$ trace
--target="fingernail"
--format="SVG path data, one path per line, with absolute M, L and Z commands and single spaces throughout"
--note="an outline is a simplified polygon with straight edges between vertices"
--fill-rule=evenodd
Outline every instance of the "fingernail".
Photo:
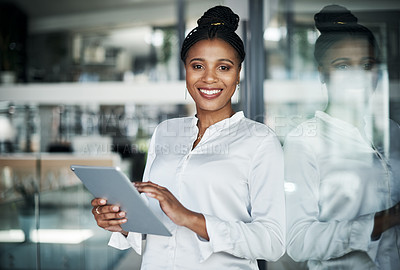
M 123 219 L 122 222 L 122 223 L 126 223 L 127 221 L 127 219 Z
M 147 193 L 147 195 L 151 197 L 155 197 L 156 196 L 152 193 Z
M 119 207 L 115 206 L 111 209 L 114 211 L 118 211 L 119 209 Z
M 100 204 L 105 204 L 106 202 L 103 198 L 101 201 L 100 199 Z
M 125 213 L 124 212 L 120 212 L 119 215 L 121 217 L 125 216 Z

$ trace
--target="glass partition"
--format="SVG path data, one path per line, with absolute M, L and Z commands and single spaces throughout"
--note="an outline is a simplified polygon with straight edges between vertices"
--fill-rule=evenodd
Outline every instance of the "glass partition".
M 332 267 L 336 269 L 373 269 L 378 266 L 387 269 L 396 269 L 400 264 L 399 258 L 398 225 L 387 227 L 375 237 L 381 216 L 397 215 L 396 206 L 399 202 L 399 146 L 397 137 L 399 133 L 399 77 L 398 51 L 399 33 L 399 22 L 400 6 L 391 1 L 385 1 L 378 5 L 359 2 L 336 1 L 335 6 L 325 2 L 286 1 L 265 1 L 267 13 L 264 32 L 264 46 L 266 54 L 266 72 L 264 85 L 266 122 L 273 127 L 283 145 L 285 156 L 285 185 L 287 204 L 287 253 L 277 262 L 267 264 L 269 269 L 323 269 Z M 385 245 L 392 246 L 392 252 L 386 253 L 382 250 Z M 372 248 L 377 254 L 371 255 Z

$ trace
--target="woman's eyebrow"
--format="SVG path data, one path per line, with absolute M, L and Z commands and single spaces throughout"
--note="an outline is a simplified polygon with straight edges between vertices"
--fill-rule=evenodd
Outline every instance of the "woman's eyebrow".
M 194 58 L 190 60 L 189 63 L 196 61 L 205 61 L 205 59 L 201 58 Z
M 369 57 L 371 56 L 367 57 L 364 57 L 361 59 L 362 61 L 367 60 L 371 60 L 376 62 L 378 60 L 374 57 Z
M 225 61 L 231 63 L 233 66 L 234 64 L 234 62 L 232 60 L 223 58 L 224 59 L 220 59 L 217 61 Z
M 224 58 L 218 59 L 219 62 L 228 62 L 232 64 L 233 66 L 234 64 L 234 62 L 232 60 Z M 203 58 L 194 58 L 190 60 L 189 63 L 193 62 L 194 61 L 205 61 L 205 59 Z
M 339 61 L 347 61 L 350 59 L 348 58 L 338 58 L 334 59 L 332 62 L 331 60 L 331 64 L 333 64 Z

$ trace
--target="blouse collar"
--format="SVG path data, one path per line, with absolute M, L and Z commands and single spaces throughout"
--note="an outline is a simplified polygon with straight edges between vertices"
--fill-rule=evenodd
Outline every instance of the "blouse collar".
M 322 111 L 316 111 L 315 113 L 315 117 L 320 119 L 331 126 L 332 126 L 338 129 L 348 131 L 358 130 L 355 126 L 347 122 L 337 118 L 335 118 L 326 113 Z
M 371 144 L 371 135 L 364 127 L 364 131 L 367 138 L 363 137 L 358 128 L 350 123 L 347 122 L 337 118 L 335 118 L 324 112 L 320 111 L 316 111 L 315 116 L 315 117 L 320 119 L 328 126 L 332 127 L 339 133 L 343 135 L 346 134 L 350 137 L 356 138 L 360 141 L 367 142 L 365 143 Z M 365 121 L 365 126 L 367 122 L 368 121 Z
M 243 111 L 239 111 L 235 113 L 235 114 L 228 118 L 226 118 L 220 121 L 215 123 L 207 128 L 209 129 L 221 130 L 225 128 L 229 127 L 240 121 L 240 120 L 244 118 L 244 114 Z M 196 114 L 193 118 L 194 121 L 192 123 L 193 126 L 197 126 L 198 119 Z

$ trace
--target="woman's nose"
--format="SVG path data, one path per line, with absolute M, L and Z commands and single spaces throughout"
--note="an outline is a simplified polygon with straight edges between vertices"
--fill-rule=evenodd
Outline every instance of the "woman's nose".
M 211 83 L 216 82 L 218 79 L 217 74 L 212 70 L 206 70 L 204 73 L 203 80 L 204 82 Z

